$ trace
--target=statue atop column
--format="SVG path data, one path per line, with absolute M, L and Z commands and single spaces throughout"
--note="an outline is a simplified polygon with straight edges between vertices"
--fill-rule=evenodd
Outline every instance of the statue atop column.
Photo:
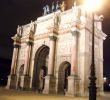
M 43 10 L 43 15 L 46 15 L 47 13 L 46 7 L 44 5 Z
M 74 5 L 75 7 L 77 4 L 76 0 L 75 0 Z
M 22 35 L 22 33 L 23 29 L 21 25 L 21 28 L 18 24 L 17 32 L 17 36 L 21 37 Z
M 73 10 L 73 19 L 74 21 L 79 20 L 81 11 L 80 10 L 78 6 L 77 8 L 77 2 L 75 0 L 74 5 L 72 8 Z
M 62 12 L 65 11 L 66 7 L 66 5 L 64 1 L 62 1 L 61 5 L 60 3 L 60 8 Z
M 56 8 L 56 11 L 60 9 L 59 1 L 57 1 L 56 6 L 55 10 Z
M 46 10 L 48 15 L 50 12 L 50 10 L 49 5 L 46 5 Z
M 51 12 L 54 12 L 55 10 L 55 6 L 53 1 L 52 3 Z
M 34 34 L 36 29 L 36 26 L 35 21 L 34 23 L 31 19 L 30 27 L 30 31 Z
M 43 15 L 46 15 L 50 13 L 50 10 L 49 5 L 47 5 L 43 7 Z
M 60 19 L 59 15 L 58 14 L 54 16 L 54 25 L 59 26 L 61 20 Z
M 62 12 L 65 11 L 66 7 L 66 5 L 64 1 L 63 0 L 61 4 L 59 4 L 59 1 L 55 2 L 57 3 L 53 2 L 52 3 L 51 7 L 48 6 L 50 5 L 45 5 L 43 8 L 43 15 L 48 15 L 46 14 L 52 13 L 58 10 L 61 10 Z M 50 8 L 51 8 L 51 9 L 50 10 Z

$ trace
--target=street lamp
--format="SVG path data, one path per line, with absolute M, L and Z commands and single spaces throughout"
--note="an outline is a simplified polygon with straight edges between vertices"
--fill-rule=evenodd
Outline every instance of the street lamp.
M 89 78 L 90 82 L 89 87 L 89 100 L 96 100 L 96 96 L 97 92 L 96 89 L 97 91 L 96 83 L 96 78 L 97 80 L 95 72 L 95 66 L 94 53 L 94 34 L 95 32 L 94 27 L 95 29 L 94 24 L 95 21 L 94 16 L 94 12 L 97 7 L 99 7 L 99 4 L 103 3 L 102 2 L 102 0 L 84 0 L 86 1 L 85 6 L 86 9 L 91 11 L 92 15 L 92 53 L 91 57 L 92 55 L 91 60 L 90 73 L 90 77 Z

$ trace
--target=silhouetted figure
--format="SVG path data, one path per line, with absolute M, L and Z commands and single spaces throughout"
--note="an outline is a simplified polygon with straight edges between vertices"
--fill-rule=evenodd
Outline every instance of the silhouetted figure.
M 48 15 L 50 12 L 49 5 L 46 5 L 46 11 Z
M 47 13 L 46 7 L 47 6 L 43 7 L 43 15 L 46 15 Z
M 53 1 L 52 3 L 51 12 L 54 12 L 55 10 L 55 6 Z
M 57 1 L 55 9 L 56 11 L 60 9 L 59 1 Z

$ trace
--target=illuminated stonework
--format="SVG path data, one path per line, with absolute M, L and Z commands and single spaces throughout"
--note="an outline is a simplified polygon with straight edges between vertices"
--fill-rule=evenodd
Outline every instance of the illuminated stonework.
M 12 61 L 11 72 L 8 78 L 7 88 L 11 88 L 25 90 L 38 90 L 38 92 L 41 92 L 45 94 L 52 93 L 63 93 L 67 96 L 84 96 L 88 95 L 89 76 L 91 60 L 91 38 L 92 34 L 91 29 L 92 26 L 91 21 L 91 14 L 84 10 L 82 6 L 73 6 L 72 8 L 66 11 L 62 12 L 60 10 L 56 12 L 43 16 L 40 17 L 35 21 L 21 27 L 20 30 L 18 28 L 17 34 L 12 38 L 14 41 L 14 48 Z M 105 40 L 106 36 L 102 31 L 102 23 L 100 22 L 95 22 L 95 56 L 96 70 L 98 93 L 99 94 L 103 93 L 103 41 Z M 95 19 L 99 19 L 97 15 L 95 15 Z

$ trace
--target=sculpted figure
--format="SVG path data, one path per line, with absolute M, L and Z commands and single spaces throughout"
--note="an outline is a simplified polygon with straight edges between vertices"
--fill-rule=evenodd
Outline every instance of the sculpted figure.
M 21 28 L 18 24 L 17 33 L 17 35 L 20 36 L 22 35 L 22 26 Z
M 56 6 L 55 10 L 56 8 L 56 11 L 60 9 L 59 1 L 57 1 Z
M 43 7 L 43 15 L 46 15 L 47 13 L 46 7 L 47 6 Z
M 73 18 L 74 20 L 78 20 L 80 16 L 81 11 L 80 10 L 76 5 L 77 4 L 75 0 L 73 10 Z
M 18 24 L 17 30 L 17 34 L 21 33 L 20 32 L 20 26 Z
M 54 25 L 58 27 L 60 25 L 61 19 L 60 21 L 60 16 L 58 14 L 54 16 Z
M 48 15 L 50 12 L 49 6 L 47 4 L 46 7 L 46 11 Z
M 60 3 L 60 8 L 62 12 L 65 11 L 66 5 L 64 1 L 62 1 L 61 5 Z
M 36 26 L 35 22 L 31 21 L 30 26 L 30 32 L 31 30 L 34 34 L 35 33 L 36 27 Z
M 55 10 L 55 6 L 53 1 L 52 4 L 51 12 L 54 12 Z
M 75 7 L 77 3 L 77 2 L 75 0 L 74 5 Z
M 34 24 L 32 20 L 31 21 L 30 26 L 30 30 L 33 31 L 34 29 Z

